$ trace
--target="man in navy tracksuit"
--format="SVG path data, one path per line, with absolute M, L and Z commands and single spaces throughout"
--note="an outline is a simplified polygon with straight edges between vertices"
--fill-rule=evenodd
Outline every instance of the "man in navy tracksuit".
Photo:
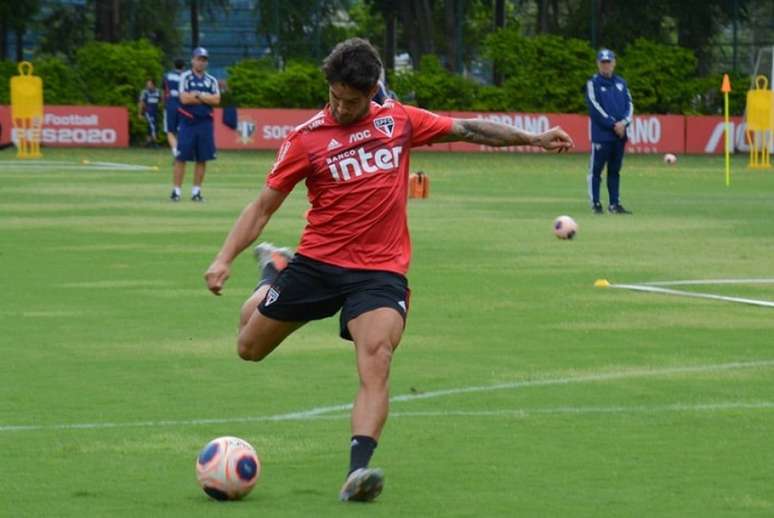
M 607 185 L 609 197 L 608 211 L 613 214 L 632 214 L 621 205 L 619 196 L 620 174 L 627 136 L 626 129 L 632 123 L 633 105 L 626 81 L 613 73 L 615 68 L 615 55 L 611 50 L 601 49 L 597 56 L 598 72 L 585 85 L 584 90 L 591 121 L 591 135 L 592 147 L 588 178 L 588 186 L 590 199 L 594 213 L 600 214 L 604 212 L 600 199 L 601 170 L 607 165 Z
M 220 103 L 220 92 L 217 79 L 206 72 L 208 61 L 208 53 L 206 49 L 199 47 L 193 51 L 192 68 L 179 76 L 179 96 L 180 104 L 177 111 L 179 116 L 177 151 L 173 175 L 173 190 L 169 198 L 177 203 L 181 198 L 181 186 L 184 178 L 186 161 L 195 161 L 194 178 L 191 201 L 202 202 L 201 186 L 206 172 L 206 162 L 215 159 L 216 153 L 214 138 L 213 108 Z

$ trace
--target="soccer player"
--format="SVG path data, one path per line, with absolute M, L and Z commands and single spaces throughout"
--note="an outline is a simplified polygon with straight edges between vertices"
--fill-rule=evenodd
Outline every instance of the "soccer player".
M 173 157 L 177 156 L 177 133 L 179 124 L 178 119 L 178 109 L 180 105 L 179 101 L 180 79 L 181 74 L 185 71 L 185 61 L 179 58 L 174 61 L 175 69 L 166 73 L 163 80 L 164 100 L 164 129 Z
M 339 495 L 342 501 L 371 501 L 382 491 L 383 472 L 368 466 L 388 414 L 388 378 L 392 356 L 401 339 L 409 307 L 409 287 L 405 276 L 409 267 L 411 248 L 407 223 L 407 199 L 410 148 L 434 142 L 461 140 L 494 146 L 530 145 L 563 152 L 573 146 L 571 138 L 558 126 L 538 135 L 489 121 L 454 119 L 388 100 L 382 105 L 372 102 L 382 64 L 374 47 L 366 40 L 355 38 L 337 44 L 322 66 L 329 86 L 329 105 L 289 134 L 281 147 L 261 193 L 242 212 L 205 275 L 209 290 L 220 295 L 234 259 L 260 235 L 263 229 L 297 183 L 305 181 L 311 206 L 296 255 L 262 244 L 255 249 L 263 268 L 259 286 L 242 307 L 237 345 L 240 358 L 260 362 L 288 336 L 309 321 L 327 318 L 340 311 L 340 337 L 354 342 L 360 384 L 352 411 L 349 473 Z
M 620 204 L 620 174 L 627 138 L 626 128 L 632 123 L 633 109 L 632 99 L 626 81 L 614 73 L 616 62 L 614 52 L 608 49 L 601 49 L 597 56 L 598 72 L 586 84 L 584 90 L 591 120 L 591 156 L 587 182 L 592 209 L 595 214 L 603 214 L 603 208 L 600 199 L 601 172 L 607 164 L 607 185 L 609 197 L 608 211 L 612 214 L 632 214 Z
M 156 87 L 154 79 L 148 79 L 146 83 L 146 87 L 139 96 L 138 111 L 141 117 L 145 119 L 148 125 L 148 133 L 146 141 L 147 146 L 157 147 L 158 110 L 161 97 L 160 91 Z
M 174 165 L 173 188 L 170 199 L 175 202 L 181 200 L 181 187 L 185 173 L 185 162 L 195 161 L 194 179 L 191 200 L 195 202 L 204 202 L 201 187 L 205 174 L 207 161 L 215 159 L 216 155 L 214 139 L 213 108 L 220 103 L 220 92 L 217 80 L 211 75 L 206 73 L 208 62 L 208 52 L 204 47 L 198 47 L 193 51 L 192 69 L 180 75 L 180 104 L 178 108 L 179 122 L 176 160 Z

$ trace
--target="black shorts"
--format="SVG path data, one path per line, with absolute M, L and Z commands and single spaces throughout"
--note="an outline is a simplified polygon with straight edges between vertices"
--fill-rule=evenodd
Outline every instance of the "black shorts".
M 296 254 L 285 269 L 281 271 L 258 308 L 261 314 L 277 320 L 303 322 L 322 319 L 332 316 L 340 310 L 340 337 L 352 341 L 347 325 L 349 321 L 368 311 L 384 307 L 393 308 L 399 312 L 406 322 L 410 293 L 406 279 L 403 275 L 385 271 L 350 269 L 324 263 Z

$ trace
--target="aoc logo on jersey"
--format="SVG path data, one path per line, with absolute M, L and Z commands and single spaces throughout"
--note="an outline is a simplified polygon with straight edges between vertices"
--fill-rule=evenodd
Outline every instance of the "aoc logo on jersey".
M 388 137 L 392 137 L 395 123 L 392 116 L 383 117 L 374 119 L 373 123 L 375 128 L 382 133 Z
M 394 170 L 398 167 L 403 146 L 383 147 L 369 153 L 362 147 L 355 149 L 348 150 L 326 159 L 327 164 L 333 178 L 337 181 L 347 181 L 354 177 L 362 176 L 364 172 L 370 174 Z

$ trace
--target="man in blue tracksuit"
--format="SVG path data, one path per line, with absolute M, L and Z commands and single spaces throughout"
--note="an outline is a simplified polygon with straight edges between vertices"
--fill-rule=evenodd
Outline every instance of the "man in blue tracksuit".
M 179 95 L 180 105 L 177 110 L 179 116 L 177 151 L 173 175 L 173 190 L 170 196 L 171 201 L 179 201 L 181 197 L 181 187 L 185 172 L 185 163 L 191 161 L 195 161 L 194 178 L 191 201 L 202 202 L 201 186 L 206 172 L 206 162 L 215 159 L 216 153 L 214 137 L 213 108 L 220 103 L 220 92 L 217 79 L 206 72 L 208 61 L 208 53 L 206 49 L 199 47 L 193 51 L 192 68 L 179 76 Z
M 627 138 L 626 129 L 632 122 L 633 104 L 626 81 L 613 73 L 616 64 L 614 51 L 602 48 L 597 55 L 598 72 L 583 86 L 591 121 L 591 154 L 588 178 L 588 186 L 590 199 L 594 213 L 602 215 L 604 211 L 600 199 L 600 187 L 602 171 L 607 164 L 607 185 L 609 197 L 608 211 L 612 214 L 632 214 L 620 204 L 620 174 Z

